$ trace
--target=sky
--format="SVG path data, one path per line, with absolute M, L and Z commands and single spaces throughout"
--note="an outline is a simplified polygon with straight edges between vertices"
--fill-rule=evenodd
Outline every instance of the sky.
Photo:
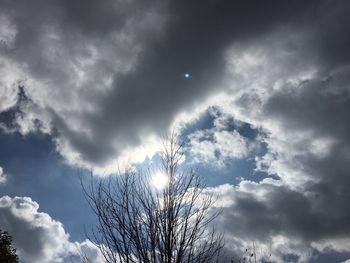
M 80 180 L 84 182 L 117 173 L 117 169 L 149 167 L 156 164 L 164 135 L 174 130 L 184 143 L 185 159 L 183 168 L 194 167 L 207 183 L 207 191 L 219 197 L 213 208 L 223 211 L 216 224 L 219 232 L 225 233 L 225 254 L 233 259 L 254 243 L 261 255 L 271 253 L 272 262 L 350 262 L 350 173 L 350 2 L 345 0 L 266 0 L 151 0 L 147 1 L 127 0 L 51 0 L 14 1 L 0 0 L 0 228 L 10 232 L 22 263 L 75 263 L 78 249 L 86 251 L 96 263 L 103 262 L 96 248 L 85 238 L 84 229 L 97 222 L 83 196 Z

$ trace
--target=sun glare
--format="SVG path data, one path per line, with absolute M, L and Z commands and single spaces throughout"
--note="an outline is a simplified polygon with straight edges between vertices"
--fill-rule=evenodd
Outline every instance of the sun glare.
M 152 178 L 152 185 L 156 188 L 160 190 L 165 188 L 169 181 L 169 179 L 167 175 L 159 172 L 160 173 L 156 173 Z

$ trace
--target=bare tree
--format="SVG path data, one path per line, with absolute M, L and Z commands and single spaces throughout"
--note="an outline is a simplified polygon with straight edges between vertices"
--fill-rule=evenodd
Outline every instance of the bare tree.
M 83 252 L 81 249 L 77 252 L 79 253 L 80 261 L 83 263 L 93 263 L 91 259 L 87 254 L 88 253 Z
M 210 211 L 211 206 L 215 201 L 213 195 L 204 194 L 200 178 L 194 171 L 186 172 L 179 171 L 179 163 L 182 157 L 182 147 L 178 145 L 174 135 L 170 140 L 165 143 L 162 155 L 162 171 L 167 180 L 166 185 L 161 189 L 152 186 L 150 179 L 151 173 L 128 171 L 120 175 L 106 179 L 102 179 L 95 183 L 83 188 L 90 205 L 97 217 L 98 223 L 93 229 L 89 238 L 100 250 L 106 262 L 111 263 L 119 262 L 132 263 L 136 262 L 149 263 L 207 263 L 218 262 L 220 251 L 223 246 L 223 239 L 221 235 L 216 234 L 211 222 L 219 215 Z
M 264 251 L 260 249 L 259 250 L 254 242 L 253 243 L 252 247 L 245 249 L 245 250 L 241 257 L 235 262 L 240 263 L 268 263 L 272 262 L 270 260 L 271 256 L 272 244 L 270 243 L 268 251 Z M 232 260 L 231 259 L 231 263 L 233 263 L 236 261 Z

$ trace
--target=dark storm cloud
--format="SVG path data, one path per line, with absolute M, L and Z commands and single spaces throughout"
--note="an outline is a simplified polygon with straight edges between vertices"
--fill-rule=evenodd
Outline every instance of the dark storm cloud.
M 266 240 L 276 234 L 286 234 L 294 236 L 299 236 L 300 232 L 304 235 L 316 228 L 315 224 L 318 221 L 316 215 L 310 216 L 310 203 L 304 196 L 297 192 L 292 191 L 286 188 L 282 187 L 267 186 L 270 192 L 265 196 L 264 202 L 258 200 L 254 194 L 250 193 L 245 193 L 241 194 L 236 198 L 232 196 L 236 203 L 232 207 L 227 209 L 227 214 L 225 213 L 223 229 L 233 231 L 235 236 L 248 238 L 252 240 Z M 262 187 L 266 187 L 264 184 Z
M 325 76 L 325 79 L 314 79 L 308 80 L 300 84 L 299 88 L 291 87 L 287 87 L 276 93 L 267 101 L 265 108 L 266 115 L 271 117 L 281 123 L 285 128 L 297 131 L 304 130 L 309 130 L 321 135 L 338 139 L 349 146 L 350 142 L 350 87 L 349 66 L 331 75 Z M 284 121 L 288 118 L 288 122 Z
M 273 95 L 267 102 L 265 108 L 267 118 L 272 118 L 283 126 L 283 130 L 297 133 L 308 132 L 310 137 L 306 139 L 308 141 L 319 138 L 325 145 L 315 152 L 304 147 L 303 142 L 296 146 L 300 151 L 292 157 L 292 162 L 300 167 L 306 173 L 305 177 L 309 177 L 310 181 L 303 186 L 304 192 L 299 195 L 305 199 L 304 203 L 312 205 L 303 209 L 302 205 L 291 206 L 293 200 L 286 193 L 283 197 L 288 205 L 290 214 L 286 217 L 290 221 L 287 228 L 294 229 L 305 238 L 315 240 L 337 236 L 350 236 L 350 230 L 349 226 L 350 214 L 347 206 L 350 201 L 349 189 L 350 185 L 349 163 L 350 159 L 350 114 L 350 94 L 349 69 L 345 68 L 324 80 L 313 79 L 303 83 L 299 88 L 285 89 Z M 310 222 L 301 222 L 297 210 L 301 210 L 304 218 L 309 218 Z M 282 207 L 277 207 L 273 214 L 283 211 Z M 272 198 L 270 204 L 275 203 L 279 198 Z M 327 146 L 327 141 L 331 142 Z
M 161 133 L 168 127 L 176 114 L 182 109 L 198 103 L 209 94 L 225 88 L 223 84 L 225 60 L 224 55 L 229 45 L 240 38 L 263 33 L 277 25 L 296 18 L 311 7 L 310 2 L 302 2 L 282 3 L 278 1 L 273 1 L 266 4 L 259 1 L 244 2 L 226 1 L 204 1 L 200 3 L 192 1 L 174 1 L 169 3 L 168 12 L 169 19 L 164 37 L 156 41 L 150 41 L 140 55 L 138 64 L 130 74 L 116 77 L 113 91 L 103 98 L 101 114 L 88 116 L 93 132 L 96 136 L 89 144 L 85 137 L 83 145 L 75 134 L 68 135 L 72 144 L 78 151 L 83 153 L 85 158 L 90 161 L 98 160 L 98 155 L 103 159 L 107 158 L 106 154 L 99 155 L 95 146 L 99 145 L 105 149 L 109 149 L 110 139 L 114 134 L 121 138 L 120 146 L 139 143 L 140 130 Z M 188 71 L 192 74 L 190 79 L 181 79 L 180 74 Z
M 248 41 L 247 49 L 243 45 L 238 50 L 243 52 L 257 49 L 266 55 L 267 67 L 275 64 L 282 69 L 276 75 L 272 66 L 265 76 L 257 78 L 248 66 L 247 79 L 250 72 L 253 79 L 263 79 L 253 89 L 243 92 L 237 103 L 232 103 L 232 108 L 237 107 L 252 124 L 263 129 L 266 133 L 262 135 L 267 145 L 268 153 L 266 157 L 267 173 L 279 176 L 280 180 L 272 183 L 268 180 L 259 184 L 243 181 L 237 189 L 232 188 L 232 194 L 225 200 L 233 200 L 231 205 L 224 208 L 222 230 L 231 238 L 235 238 L 239 247 L 245 241 L 251 242 L 255 240 L 261 244 L 272 242 L 275 246 L 275 255 L 279 254 L 278 241 L 274 244 L 276 239 L 283 238 L 284 254 L 294 253 L 301 258 L 298 262 L 310 262 L 311 250 L 320 253 L 348 251 L 350 213 L 347 207 L 350 201 L 349 189 L 350 185 L 349 163 L 350 159 L 350 99 L 349 58 L 348 45 L 350 32 L 349 13 L 350 7 L 347 2 L 341 1 L 334 4 L 330 0 L 316 5 L 310 14 L 291 27 L 286 27 L 289 33 L 298 35 L 293 41 L 284 45 L 284 39 L 275 38 L 273 41 L 283 43 L 282 49 L 266 48 L 265 38 L 260 38 L 261 42 Z M 312 73 L 299 76 L 293 70 L 304 65 L 311 65 Z M 292 54 L 288 60 L 279 60 L 284 54 Z M 279 262 L 284 262 L 281 255 Z M 276 84 L 277 88 L 271 88 Z
M 311 252 L 318 254 L 319 260 L 323 259 L 321 253 L 344 252 L 348 250 L 346 241 L 350 234 L 350 229 L 348 224 L 349 216 L 346 206 L 349 200 L 340 195 L 333 193 L 328 193 L 313 189 L 304 193 L 281 185 L 272 185 L 267 180 L 259 185 L 249 182 L 242 183 L 240 189 L 232 190 L 225 198 L 232 201 L 232 205 L 223 208 L 220 224 L 215 225 L 219 231 L 224 232 L 228 241 L 224 251 L 230 258 L 239 258 L 246 248 L 252 248 L 254 243 L 259 248 L 257 252 L 260 257 L 265 253 L 271 253 L 265 248 L 272 244 L 272 262 L 288 262 L 281 259 L 289 253 L 301 258 L 299 262 L 311 262 Z M 262 253 L 260 249 L 265 249 Z
M 259 113 L 255 125 L 264 127 L 268 152 L 266 158 L 267 172 L 280 176 L 280 180 L 272 183 L 268 180 L 259 184 L 243 181 L 228 199 L 234 200 L 232 205 L 224 209 L 222 230 L 226 232 L 232 231 L 229 236 L 244 240 L 258 240 L 265 243 L 277 236 L 281 236 L 299 245 L 305 249 L 314 249 L 321 253 L 332 251 L 344 252 L 348 250 L 347 244 L 350 234 L 349 222 L 350 214 L 347 208 L 350 201 L 349 189 L 350 185 L 349 163 L 350 159 L 350 114 L 350 95 L 349 62 L 346 58 L 347 52 L 343 45 L 347 40 L 349 29 L 348 24 L 338 23 L 347 20 L 343 11 L 337 7 L 330 12 L 334 19 L 334 25 L 329 25 L 329 17 L 320 19 L 313 24 L 321 25 L 327 20 L 326 32 L 336 24 L 340 25 L 338 32 L 328 32 L 336 37 L 332 47 L 316 42 L 306 42 L 304 47 L 310 52 L 305 58 L 305 64 L 310 57 L 318 61 L 316 72 L 305 80 L 293 80 L 271 92 L 263 103 L 258 105 Z M 309 32 L 312 37 L 307 39 L 320 40 L 322 28 L 316 26 L 312 32 L 309 27 L 303 32 Z M 336 52 L 343 52 L 344 56 L 331 55 Z M 310 262 L 310 255 L 300 261 Z M 295 247 L 292 252 L 301 255 Z M 290 248 L 294 245 L 284 245 Z
M 349 200 L 340 194 L 332 192 L 320 191 L 320 188 L 314 188 L 308 192 L 309 196 L 282 186 L 269 186 L 263 184 L 258 187 L 270 192 L 264 194 L 264 200 L 261 200 L 252 193 L 237 193 L 231 197 L 235 204 L 223 210 L 223 220 L 220 229 L 226 233 L 235 237 L 251 241 L 266 242 L 275 236 L 280 235 L 293 239 L 301 239 L 304 243 L 313 242 L 319 242 L 323 240 L 332 239 L 345 238 L 349 236 L 350 232 L 350 228 L 347 223 L 350 217 L 346 207 Z
M 66 39 L 66 45 L 61 47 L 68 50 L 57 55 L 66 55 L 70 53 L 73 57 L 77 54 L 86 52 L 82 46 L 75 46 L 85 39 L 93 39 L 106 38 L 108 33 L 121 31 L 129 19 L 137 17 L 142 12 L 149 11 L 150 7 L 145 4 L 139 4 L 135 1 L 104 1 L 100 3 L 93 1 L 46 1 L 36 0 L 31 2 L 23 2 L 3 1 L 0 3 L 3 14 L 4 12 L 16 26 L 18 31 L 16 35 L 14 47 L 10 49 L 1 50 L 12 59 L 28 64 L 28 69 L 30 73 L 41 78 L 52 78 L 63 83 L 65 83 L 67 77 L 62 70 L 57 72 L 55 67 L 48 61 L 40 47 L 46 44 L 43 40 L 44 34 L 49 34 L 52 32 L 46 30 L 51 28 L 57 28 L 59 37 Z
M 318 54 L 322 59 L 323 65 L 330 69 L 335 67 L 347 65 L 350 60 L 350 53 L 347 51 L 350 44 L 350 19 L 348 15 L 350 8 L 350 3 L 347 1 L 324 1 L 319 4 L 315 10 L 315 18 L 310 24 L 313 30 L 309 34 L 315 34 L 315 45 L 312 47 L 317 49 Z
M 314 1 L 291 1 L 287 2 L 275 1 L 200 1 L 170 1 L 161 5 L 156 1 L 149 4 L 141 4 L 135 1 L 125 2 L 106 1 L 99 3 L 92 1 L 77 2 L 65 1 L 22 3 L 7 1 L 1 3 L 18 29 L 14 47 L 6 55 L 12 59 L 28 64 L 30 74 L 40 80 L 48 80 L 54 85 L 49 89 L 54 89 L 62 103 L 71 103 L 72 98 L 77 96 L 82 100 L 81 104 L 93 104 L 97 111 L 77 111 L 73 112 L 84 125 L 79 129 L 66 120 L 71 114 L 61 114 L 59 109 L 42 103 L 46 114 L 51 111 L 52 124 L 74 151 L 78 152 L 85 161 L 101 164 L 116 156 L 126 146 L 137 145 L 144 133 L 164 132 L 179 111 L 201 102 L 203 98 L 224 88 L 225 52 L 232 43 L 260 35 L 284 24 L 296 23 L 314 8 Z M 88 92 L 83 90 L 76 95 L 70 92 L 76 87 L 69 87 L 75 81 L 71 71 L 65 68 L 65 62 L 74 56 L 83 57 L 92 55 L 82 46 L 85 41 L 92 41 L 95 46 L 114 32 L 120 33 L 152 10 L 164 16 L 166 22 L 161 34 L 149 34 L 142 28 L 132 31 L 129 51 L 127 42 L 114 51 L 123 56 L 132 50 L 134 45 L 142 43 L 141 53 L 137 57 L 137 62 L 128 73 L 113 70 L 113 56 L 109 61 L 108 54 L 113 54 L 113 47 L 97 50 L 108 55 L 101 60 L 97 61 L 93 74 L 97 77 L 90 80 Z M 38 47 L 44 44 L 42 40 L 46 29 L 54 26 L 56 35 L 65 40 L 64 45 L 54 49 L 61 57 L 50 62 L 45 55 Z M 112 88 L 105 92 L 99 92 L 99 86 L 105 74 L 114 78 Z M 191 78 L 187 80 L 181 79 L 180 74 L 187 71 L 191 73 Z M 84 128 L 89 130 L 88 135 L 80 132 Z M 155 17 L 155 24 L 164 22 Z M 121 65 L 129 63 L 127 58 L 125 63 L 121 61 Z M 39 104 L 44 98 L 37 99 Z
M 106 144 L 100 147 L 99 142 L 94 139 L 99 136 L 98 132 L 87 139 L 80 133 L 76 133 L 77 128 L 76 119 L 84 123 L 84 128 L 89 129 L 90 123 L 84 122 L 84 107 L 91 107 L 99 108 L 99 96 L 105 92 L 105 88 L 110 89 L 109 85 L 102 84 L 118 72 L 130 67 L 136 56 L 135 52 L 136 46 L 145 41 L 150 35 L 147 26 L 152 27 L 152 10 L 158 8 L 157 0 L 149 4 L 133 1 L 106 1 L 99 3 L 92 1 L 44 1 L 23 2 L 3 1 L 1 5 L 1 14 L 14 32 L 7 33 L 7 29 L 0 30 L 4 32 L 4 44 L 0 50 L 4 61 L 2 68 L 5 74 L 14 75 L 15 81 L 2 83 L 5 87 L 5 94 L 13 91 L 16 82 L 24 81 L 26 95 L 33 99 L 34 106 L 26 108 L 28 122 L 19 119 L 26 132 L 32 129 L 30 122 L 40 120 L 46 128 L 51 127 L 58 132 L 64 141 L 72 141 L 77 151 L 83 155 L 87 152 L 88 159 L 99 163 L 105 156 L 116 155 L 116 151 Z M 79 84 L 78 73 L 85 75 L 85 83 Z M 10 100 L 14 100 L 12 96 L 2 103 L 11 105 Z M 12 67 L 17 68 L 20 74 L 13 72 Z M 78 68 L 78 72 L 73 72 L 74 68 Z M 5 126 L 12 121 L 8 120 Z M 141 28 L 145 25 L 146 29 Z

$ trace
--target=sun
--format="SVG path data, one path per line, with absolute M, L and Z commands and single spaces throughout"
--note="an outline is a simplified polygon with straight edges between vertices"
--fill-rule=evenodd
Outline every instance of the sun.
M 152 177 L 151 182 L 154 187 L 160 190 L 165 188 L 169 182 L 169 179 L 167 175 L 163 173 L 159 172 Z

